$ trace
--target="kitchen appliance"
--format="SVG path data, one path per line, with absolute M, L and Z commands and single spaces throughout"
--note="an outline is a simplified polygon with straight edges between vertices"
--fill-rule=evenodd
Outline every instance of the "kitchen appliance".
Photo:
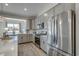
M 66 56 L 69 55 L 67 56 L 71 55 L 69 56 L 74 55 L 76 54 L 75 51 L 76 51 L 75 48 L 75 42 L 74 38 L 75 40 L 74 28 L 74 24 L 75 20 L 74 22 L 75 17 L 74 19 L 75 16 L 74 11 L 68 10 L 70 11 L 64 11 L 61 13 L 57 15 L 55 15 L 48 20 L 48 39 L 47 43 L 48 41 L 47 50 L 47 54 L 53 56 Z
M 43 22 L 39 24 L 38 25 L 39 30 L 40 29 L 44 29 L 44 22 Z
M 35 35 L 35 43 L 37 47 L 40 47 L 40 35 Z

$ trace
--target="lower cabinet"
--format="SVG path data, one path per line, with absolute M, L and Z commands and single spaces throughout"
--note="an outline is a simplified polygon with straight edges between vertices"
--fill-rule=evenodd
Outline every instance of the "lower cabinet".
M 32 34 L 18 34 L 18 43 L 23 43 L 27 42 L 34 41 L 33 36 Z
M 48 54 L 50 56 L 58 56 L 58 53 L 56 49 L 54 48 L 55 49 L 50 48 Z
M 46 52 L 47 54 L 47 36 L 46 35 L 42 35 L 41 37 L 40 35 L 40 48 Z

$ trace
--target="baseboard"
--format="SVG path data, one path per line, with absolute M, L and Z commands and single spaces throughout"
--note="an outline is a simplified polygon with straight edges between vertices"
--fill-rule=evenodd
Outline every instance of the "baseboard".
M 34 43 L 31 41 L 27 42 L 19 43 L 17 44 L 23 44 L 30 43 Z

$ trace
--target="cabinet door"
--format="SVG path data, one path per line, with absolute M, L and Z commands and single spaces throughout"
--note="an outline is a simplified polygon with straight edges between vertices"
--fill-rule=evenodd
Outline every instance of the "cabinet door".
M 44 41 L 41 37 L 40 42 L 40 48 L 44 50 Z
M 57 56 L 57 49 L 53 47 L 49 46 L 49 50 L 48 55 L 51 56 Z
M 47 36 L 41 36 L 40 41 L 40 43 L 41 47 L 40 45 L 41 49 L 43 49 L 46 53 L 47 51 Z

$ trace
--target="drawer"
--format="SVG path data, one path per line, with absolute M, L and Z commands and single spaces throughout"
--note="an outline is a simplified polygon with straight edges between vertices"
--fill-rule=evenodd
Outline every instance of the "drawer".
M 70 54 L 58 49 L 59 48 L 52 47 L 48 45 L 47 46 L 48 47 L 47 51 L 48 49 L 47 53 L 48 55 L 53 56 L 71 56 L 71 54 Z

